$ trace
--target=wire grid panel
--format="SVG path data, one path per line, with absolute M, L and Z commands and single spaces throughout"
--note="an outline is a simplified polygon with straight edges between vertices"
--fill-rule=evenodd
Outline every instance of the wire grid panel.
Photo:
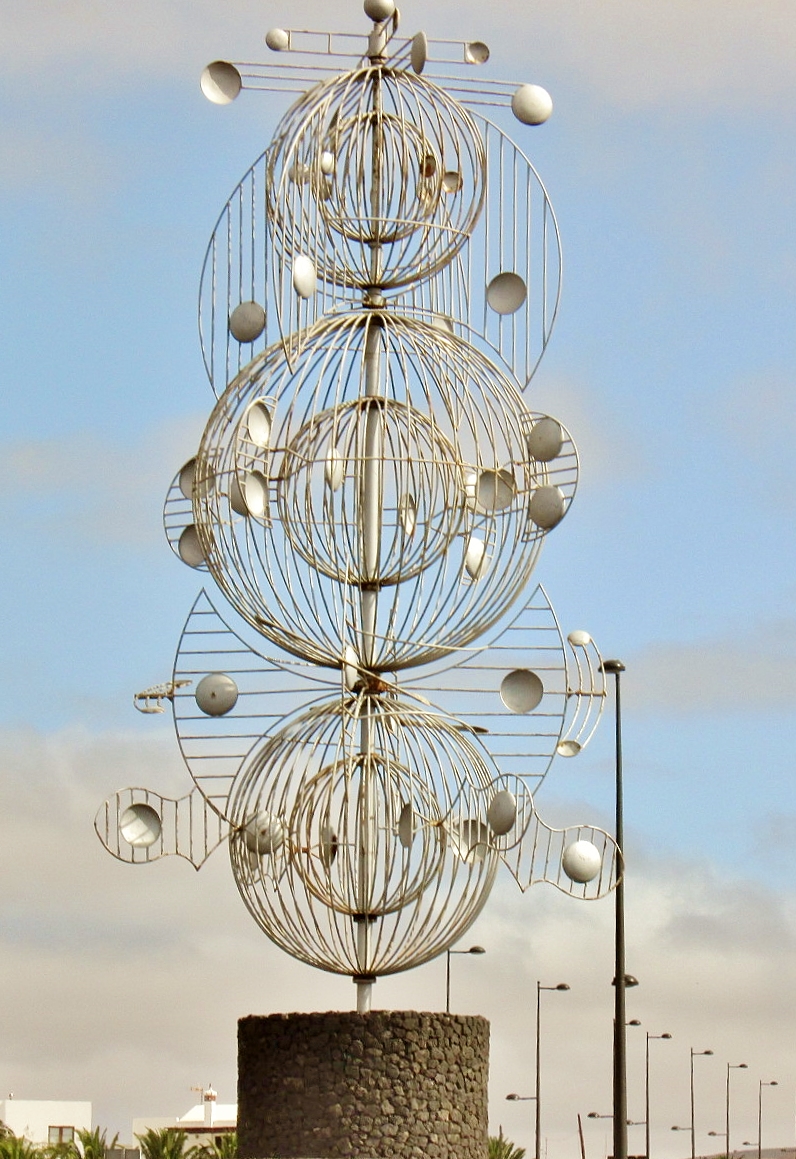
M 489 839 L 500 848 L 501 859 L 524 893 L 533 885 L 543 883 L 552 884 L 561 891 L 584 900 L 595 900 L 606 895 L 615 886 L 621 860 L 618 849 L 612 837 L 601 829 L 588 825 L 575 825 L 560 829 L 549 827 L 536 812 L 534 800 L 524 779 L 503 773 L 491 786 L 491 799 L 487 814 L 487 823 L 490 830 Z M 588 858 L 590 877 L 586 880 L 576 871 L 567 872 L 567 859 L 579 851 Z
M 457 654 L 454 663 L 428 671 L 409 673 L 401 683 L 403 693 L 422 692 L 432 698 L 435 705 L 452 714 L 477 731 L 484 730 L 481 739 L 503 774 L 521 777 L 535 795 L 554 758 L 567 715 L 568 679 L 565 650 L 555 613 L 541 584 L 513 621 L 495 639 L 480 647 Z M 515 701 L 509 693 L 514 672 L 522 690 L 523 679 L 539 697 L 537 704 L 530 708 L 535 696 Z M 518 709 L 512 712 L 503 695 Z
M 599 650 L 589 634 L 583 631 L 575 631 L 568 634 L 569 673 L 567 714 L 556 752 L 563 757 L 576 757 L 591 739 L 598 725 L 607 701 L 607 683 Z
M 342 691 L 342 671 L 334 672 L 287 657 L 269 658 L 252 648 L 219 614 L 204 590 L 195 601 L 182 632 L 174 664 L 174 682 L 191 682 L 176 691 L 172 702 L 175 727 L 182 755 L 194 782 L 213 809 L 225 817 L 230 789 L 243 761 L 253 747 L 281 725 L 285 717 L 312 700 L 313 694 L 328 698 L 335 690 Z M 220 674 L 234 682 L 234 703 L 222 713 L 202 711 L 198 702 L 206 703 L 200 688 L 202 680 Z
M 197 871 L 228 834 L 228 826 L 197 789 L 179 799 L 166 798 L 151 790 L 137 787 L 120 790 L 104 802 L 95 818 L 95 829 L 106 850 L 119 860 L 131 864 L 147 863 L 172 854 L 188 860 Z
M 246 364 L 280 335 L 270 304 L 271 296 L 268 289 L 270 273 L 270 245 L 266 211 L 267 150 L 254 163 L 230 195 L 216 223 L 207 248 L 200 279 L 198 312 L 200 343 L 206 372 L 217 397 Z M 262 330 L 258 327 L 256 313 L 246 316 L 237 327 L 235 312 L 248 305 L 258 305 L 263 311 Z M 239 333 L 237 339 L 231 328 Z
M 177 558 L 197 570 L 207 570 L 202 554 L 193 518 L 193 505 L 192 501 L 196 461 L 194 457 L 180 469 L 170 484 L 164 504 L 163 515 L 164 530 L 168 543 Z
M 304 106 L 301 101 L 286 115 L 283 134 L 300 132 L 300 141 L 282 142 L 281 169 L 273 160 L 274 146 L 260 156 L 230 196 L 211 237 L 201 275 L 199 305 L 200 338 L 206 370 L 216 396 L 262 350 L 281 336 L 293 358 L 297 355 L 308 331 L 319 317 L 360 303 L 363 287 L 328 259 L 315 270 L 323 276 L 307 299 L 295 293 L 293 257 L 299 256 L 320 264 L 318 253 L 331 229 L 319 208 L 328 198 L 318 193 L 337 187 L 337 173 L 327 174 L 329 150 L 321 149 L 303 124 L 292 124 Z M 547 346 L 558 310 L 561 282 L 561 247 L 558 227 L 548 194 L 529 159 L 498 126 L 474 114 L 485 179 L 480 211 L 471 213 L 466 230 L 445 225 L 458 244 L 448 260 L 409 283 L 391 288 L 397 310 L 457 332 L 499 354 L 504 364 L 514 367 L 521 382 L 527 386 Z M 432 154 L 412 161 L 413 169 L 425 167 L 451 199 L 459 197 L 473 177 L 459 169 L 438 170 L 448 162 L 431 160 Z M 247 304 L 259 304 L 264 314 L 263 329 L 238 327 L 239 339 L 230 332 L 230 319 Z M 499 288 L 513 275 L 516 298 L 500 299 Z M 379 232 L 398 231 L 395 219 L 378 218 Z M 278 260 L 269 259 L 269 230 L 274 232 Z M 418 151 L 414 138 L 401 142 L 401 152 Z M 288 213 L 292 224 L 287 240 L 280 216 Z
M 497 771 L 483 748 L 448 719 L 397 699 L 365 695 L 335 700 L 302 713 L 252 752 L 234 787 L 230 802 L 232 867 L 240 893 L 256 921 L 275 942 L 300 959 L 333 972 L 360 975 L 388 974 L 426 962 L 462 935 L 485 903 L 500 861 L 500 842 L 492 839 L 486 816 Z
M 613 838 L 603 830 L 591 825 L 574 825 L 561 829 L 550 828 L 536 816 L 525 834 L 525 839 L 503 858 L 523 893 L 534 884 L 544 882 L 555 885 L 560 891 L 583 900 L 598 900 L 615 888 L 621 874 L 621 854 Z M 579 882 L 566 873 L 565 867 L 567 850 L 581 842 L 591 847 L 595 861 L 599 860 L 599 869 L 592 879 Z

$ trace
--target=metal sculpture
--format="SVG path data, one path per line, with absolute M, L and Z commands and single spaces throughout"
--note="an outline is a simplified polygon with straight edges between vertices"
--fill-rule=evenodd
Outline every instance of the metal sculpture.
M 231 195 L 213 233 L 201 279 L 200 328 L 205 365 L 217 399 L 195 457 L 179 471 L 167 495 L 163 521 L 171 547 L 188 566 L 208 571 L 236 615 L 228 624 L 203 591 L 185 624 L 171 680 L 135 696 L 136 708 L 157 713 L 170 700 L 181 750 L 196 787 L 177 802 L 142 788 L 115 793 L 97 813 L 97 833 L 112 855 L 135 864 L 176 853 L 198 867 L 226 840 L 238 889 L 254 919 L 274 942 L 304 962 L 356 979 L 359 1011 L 368 1011 L 376 976 L 416 967 L 453 945 L 482 910 L 502 862 L 523 888 L 542 880 L 584 899 L 602 896 L 616 884 L 620 856 L 611 836 L 590 825 L 551 830 L 537 815 L 532 798 L 555 755 L 577 756 L 596 726 L 606 694 L 597 651 L 587 632 L 563 634 L 541 587 L 521 606 L 543 542 L 568 511 L 577 483 L 577 451 L 562 423 L 529 407 L 523 395 L 549 339 L 560 289 L 560 244 L 550 201 L 529 160 L 478 107 L 509 105 L 521 124 L 542 124 L 553 106 L 543 89 L 448 76 L 448 92 L 428 79 L 433 62 L 472 67 L 489 59 L 486 44 L 398 37 L 399 14 L 390 0 L 364 0 L 372 26 L 368 36 L 271 30 L 265 40 L 273 52 L 312 55 L 312 64 L 238 66 L 217 60 L 202 75 L 203 92 L 223 104 L 246 88 L 295 89 L 312 82 L 281 120 L 271 144 Z M 350 70 L 316 80 L 327 58 L 349 58 Z

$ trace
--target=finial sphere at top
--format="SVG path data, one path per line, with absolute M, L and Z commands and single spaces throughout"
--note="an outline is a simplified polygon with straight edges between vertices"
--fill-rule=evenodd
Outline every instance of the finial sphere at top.
M 395 14 L 395 3 L 391 0 L 364 0 L 364 10 L 366 15 L 375 22 L 381 22 L 390 18 Z

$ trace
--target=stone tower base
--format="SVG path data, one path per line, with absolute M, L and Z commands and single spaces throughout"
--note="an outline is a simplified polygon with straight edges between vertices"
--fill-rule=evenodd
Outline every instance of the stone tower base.
M 238 1155 L 245 1159 L 486 1159 L 489 1025 L 485 1018 L 432 1013 L 374 1011 L 367 1014 L 333 1013 L 250 1016 L 238 1021 Z

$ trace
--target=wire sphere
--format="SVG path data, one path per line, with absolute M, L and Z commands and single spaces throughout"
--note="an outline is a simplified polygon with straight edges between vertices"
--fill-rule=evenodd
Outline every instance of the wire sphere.
M 293 546 L 310 565 L 339 582 L 359 585 L 371 582 L 388 585 L 406 581 L 428 567 L 445 551 L 461 527 L 462 516 L 460 500 L 464 486 L 464 475 L 454 447 L 432 419 L 404 402 L 381 397 L 364 398 L 329 408 L 310 421 L 289 444 L 282 475 L 277 488 L 277 506 L 280 520 Z M 364 542 L 362 522 L 370 491 L 379 496 L 379 544 L 370 553 Z
M 396 700 L 366 695 L 317 705 L 251 751 L 233 786 L 229 803 L 231 861 L 236 884 L 252 916 L 271 939 L 299 959 L 335 973 L 378 976 L 414 967 L 431 958 L 462 935 L 481 910 L 491 889 L 505 838 L 494 835 L 486 819 L 499 773 L 487 753 L 449 720 Z
M 439 88 L 408 71 L 370 65 L 331 79 L 309 91 L 294 104 L 277 129 L 268 169 L 268 179 L 273 241 L 278 253 L 291 265 L 298 256 L 310 257 L 320 278 L 330 283 L 383 291 L 426 280 L 449 263 L 468 239 L 484 203 L 486 175 L 485 151 L 479 130 L 466 110 Z
M 419 321 L 369 311 L 324 319 L 313 328 L 291 369 L 279 344 L 269 349 L 230 385 L 208 421 L 198 455 L 193 496 L 194 521 L 208 568 L 234 608 L 261 634 L 301 658 L 336 668 L 348 664 L 374 672 L 388 672 L 438 659 L 478 637 L 507 612 L 526 586 L 546 531 L 563 517 L 576 484 L 574 448 L 550 461 L 534 459 L 531 446 L 535 420 L 512 381 L 463 339 Z

